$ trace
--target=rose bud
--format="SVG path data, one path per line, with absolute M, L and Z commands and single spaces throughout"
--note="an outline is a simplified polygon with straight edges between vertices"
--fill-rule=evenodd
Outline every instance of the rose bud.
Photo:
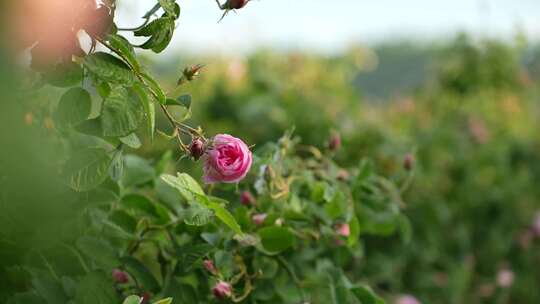
M 205 259 L 203 262 L 203 264 L 206 270 L 213 274 L 213 275 L 217 275 L 217 270 L 212 260 L 208 259 Z
M 340 224 L 336 226 L 336 230 L 337 234 L 342 236 L 347 237 L 350 235 L 350 229 L 349 224 L 345 223 L 344 224 Z
M 250 0 L 228 0 L 225 5 L 226 8 L 229 9 L 240 9 L 244 7 L 249 1 Z
M 203 179 L 206 184 L 212 184 L 221 182 L 226 183 L 236 183 L 242 180 L 246 175 L 250 169 L 252 164 L 252 154 L 247 145 L 242 140 L 226 134 L 218 134 L 213 139 L 212 146 L 208 148 L 204 158 Z
M 331 136 L 328 142 L 328 148 L 333 151 L 338 151 L 341 146 L 341 137 L 339 133 L 335 132 L 331 135 Z
M 241 204 L 247 206 L 254 205 L 256 201 L 254 196 L 253 196 L 251 192 L 247 191 L 243 191 L 241 194 L 240 198 Z
M 204 66 L 200 64 L 199 64 L 188 67 L 186 67 L 183 72 L 183 74 L 186 78 L 188 81 L 192 81 L 193 79 L 199 75 L 200 71 Z
M 254 223 L 254 224 L 259 226 L 263 224 L 267 216 L 267 214 L 263 213 L 261 214 L 257 214 L 252 216 L 252 220 Z
M 127 273 L 119 269 L 113 269 L 112 271 L 112 275 L 115 282 L 122 284 L 124 284 L 128 282 L 129 281 L 129 277 Z
M 219 299 L 229 298 L 232 294 L 232 288 L 230 284 L 226 282 L 222 281 L 220 281 L 213 287 L 212 291 L 215 297 Z
M 404 159 L 403 164 L 404 169 L 408 171 L 412 170 L 415 164 L 415 158 L 413 154 L 407 154 Z
M 141 299 L 141 304 L 145 304 L 149 303 L 151 296 L 152 295 L 148 292 L 144 292 L 141 296 L 142 300 Z
M 189 146 L 189 151 L 192 158 L 193 156 L 193 159 L 197 160 L 204 154 L 205 146 L 203 141 L 199 138 L 194 138 Z
M 349 179 L 350 175 L 348 171 L 344 169 L 340 169 L 337 174 L 336 177 L 337 180 L 342 181 L 347 181 Z
M 420 304 L 420 301 L 413 296 L 411 295 L 403 295 L 397 298 L 395 303 L 398 304 Z

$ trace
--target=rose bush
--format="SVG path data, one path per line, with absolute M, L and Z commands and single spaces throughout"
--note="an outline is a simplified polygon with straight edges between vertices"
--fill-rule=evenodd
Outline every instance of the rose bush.
M 33 71 L 13 67 L 2 55 L 2 89 L 15 95 L 0 114 L 3 129 L 13 129 L 14 133 L 2 137 L 1 180 L 2 184 L 0 234 L 0 301 L 11 304 L 44 303 L 109 304 L 160 303 L 210 303 L 220 300 L 238 303 L 384 303 L 355 268 L 364 255 L 360 235 L 400 235 L 405 242 L 410 236 L 410 224 L 402 212 L 400 179 L 392 181 L 378 174 L 367 158 L 352 166 L 341 166 L 333 159 L 342 142 L 335 140 L 331 150 L 301 143 L 301 139 L 288 132 L 277 141 L 268 142 L 253 153 L 243 140 L 223 133 L 207 139 L 203 127 L 195 127 L 191 118 L 192 96 L 179 93 L 202 72 L 202 65 L 191 65 L 183 69 L 174 87 L 166 91 L 138 59 L 137 49 L 160 53 L 169 45 L 180 16 L 180 5 L 173 0 L 159 0 L 143 17 L 145 23 L 134 28 L 120 28 L 112 21 L 105 26 L 74 27 L 68 10 L 79 3 L 91 4 L 87 9 L 98 15 L 113 18 L 116 7 L 115 1 L 95 1 L 73 2 L 54 0 L 65 5 L 49 7 L 60 22 L 64 16 L 70 17 L 65 31 L 80 44 L 74 31 L 80 29 L 90 36 L 85 52 L 68 52 L 47 56 L 44 65 L 36 49 L 30 49 Z M 182 161 L 202 159 L 203 181 L 211 185 L 203 186 L 179 165 L 178 158 Z M 174 149 L 152 158 L 144 158 L 144 148 L 164 143 Z M 227 11 L 244 7 L 247 1 L 228 1 L 219 8 Z M 128 31 L 146 41 L 136 45 L 120 33 Z M 26 45 L 35 48 L 37 40 Z

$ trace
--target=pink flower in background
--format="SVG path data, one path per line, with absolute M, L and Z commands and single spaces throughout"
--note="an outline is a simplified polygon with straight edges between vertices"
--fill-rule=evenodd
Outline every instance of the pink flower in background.
M 218 272 L 212 260 L 208 259 L 205 259 L 203 262 L 203 264 L 206 270 L 213 274 L 213 275 L 217 275 Z
M 253 205 L 255 204 L 256 200 L 252 193 L 248 191 L 243 191 L 241 194 L 240 199 L 241 203 L 246 206 Z
M 113 269 L 112 272 L 112 276 L 115 282 L 122 284 L 126 283 L 129 281 L 129 277 L 127 273 L 119 269 Z
M 204 174 L 203 178 L 205 183 L 210 184 L 222 182 L 225 183 L 234 183 L 238 182 L 244 178 L 250 169 L 252 162 L 252 154 L 247 145 L 242 140 L 226 134 L 218 134 L 213 139 L 213 143 L 205 155 Z
M 537 213 L 532 224 L 532 229 L 535 235 L 539 237 L 540 237 L 540 212 L 538 213 Z
M 257 214 L 252 216 L 252 221 L 257 225 L 262 225 L 264 222 L 267 216 L 267 214 L 263 213 L 261 214 Z
M 497 283 L 500 287 L 505 288 L 507 288 L 513 285 L 515 274 L 514 276 L 514 272 L 508 269 L 502 269 L 504 270 L 500 270 L 497 274 Z
M 232 292 L 232 288 L 230 284 L 226 282 L 222 281 L 220 281 L 213 287 L 212 291 L 215 297 L 219 299 L 229 298 L 231 296 Z
M 337 233 L 342 236 L 348 237 L 350 234 L 350 229 L 349 224 L 345 223 L 343 224 L 341 224 L 337 225 L 336 230 Z
M 420 301 L 413 296 L 411 295 L 402 295 L 396 299 L 395 304 L 421 304 Z

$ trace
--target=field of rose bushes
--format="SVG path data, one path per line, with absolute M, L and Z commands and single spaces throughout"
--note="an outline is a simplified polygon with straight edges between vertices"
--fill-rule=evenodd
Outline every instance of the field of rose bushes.
M 431 59 L 422 75 L 401 75 L 421 80 L 406 89 L 390 81 L 371 86 L 374 55 L 384 65 L 384 53 L 357 47 L 335 56 L 263 50 L 235 57 L 198 57 L 179 55 L 173 61 L 159 57 L 182 21 L 179 1 L 157 0 L 138 28 L 123 30 L 114 25 L 115 1 L 77 0 L 69 3 L 64 22 L 41 31 L 40 27 L 10 28 L 1 34 L 0 63 L 0 303 L 19 304 L 155 304 L 230 303 L 321 304 L 538 303 L 540 275 L 540 149 L 540 51 L 522 37 L 514 41 L 474 40 L 463 35 L 428 50 Z M 19 5 L 7 6 L 18 17 L 39 19 L 66 9 L 64 0 L 54 0 L 54 10 L 18 13 Z M 229 0 L 216 7 L 216 17 L 242 8 L 248 1 Z M 13 58 L 23 49 L 30 50 L 30 66 L 26 67 Z M 77 31 L 85 31 L 91 42 L 87 46 L 75 39 Z M 144 41 L 136 44 L 126 31 Z

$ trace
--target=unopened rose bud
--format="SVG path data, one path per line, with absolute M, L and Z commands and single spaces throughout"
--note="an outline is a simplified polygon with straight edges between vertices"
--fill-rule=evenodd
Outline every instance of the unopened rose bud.
M 205 149 L 205 145 L 203 141 L 199 138 L 194 138 L 189 146 L 189 149 L 191 157 L 193 157 L 193 159 L 198 160 L 204 153 Z
M 213 287 L 212 291 L 214 295 L 217 299 L 222 299 L 231 297 L 232 293 L 232 288 L 230 284 L 226 282 L 222 281 L 220 281 Z
M 249 1 L 250 0 L 228 0 L 225 5 L 226 8 L 229 9 L 240 9 L 244 7 Z
M 120 284 L 124 284 L 128 282 L 129 281 L 129 277 L 127 273 L 119 269 L 113 269 L 112 271 L 112 275 L 115 282 Z
M 341 137 L 339 133 L 335 132 L 331 135 L 331 136 L 328 142 L 328 148 L 333 151 L 338 151 L 341 146 Z
M 278 226 L 282 226 L 284 222 L 284 219 L 282 218 L 277 218 L 275 221 L 275 225 Z
M 144 292 L 141 296 L 142 299 L 141 304 L 145 304 L 149 303 L 151 296 L 152 295 L 148 292 Z
M 413 154 L 407 154 L 404 159 L 403 164 L 404 169 L 408 171 L 410 171 L 414 168 L 415 162 L 415 158 Z
M 349 224 L 345 223 L 343 224 L 341 224 L 337 225 L 336 230 L 337 234 L 342 236 L 347 237 L 350 235 L 350 229 Z
M 243 191 L 241 194 L 240 198 L 241 204 L 247 206 L 254 205 L 256 201 L 254 196 L 253 196 L 251 192 L 247 191 Z
M 217 273 L 217 270 L 212 260 L 207 259 L 203 261 L 203 266 L 204 264 L 205 269 L 214 275 L 218 274 Z
M 263 224 L 267 216 L 267 214 L 263 213 L 261 214 L 257 214 L 252 216 L 252 220 L 254 223 L 254 224 L 259 226 Z

